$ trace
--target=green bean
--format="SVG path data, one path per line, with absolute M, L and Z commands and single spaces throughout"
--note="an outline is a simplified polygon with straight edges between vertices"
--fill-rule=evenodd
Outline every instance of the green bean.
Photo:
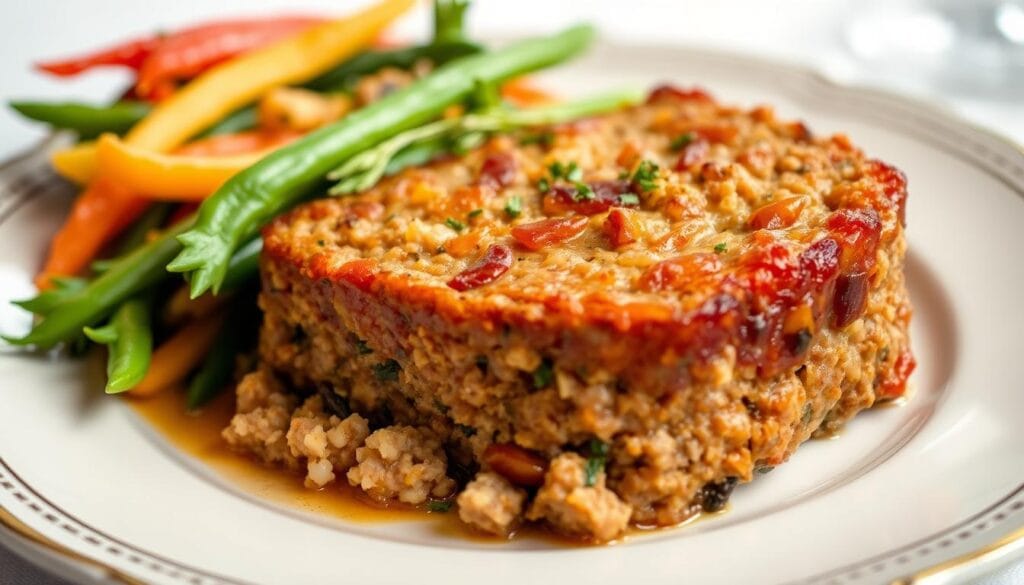
M 40 348 L 48 348 L 77 336 L 83 327 L 93 325 L 112 313 L 122 302 L 169 277 L 163 267 L 182 247 L 176 238 L 194 224 L 195 216 L 180 222 L 156 239 L 143 245 L 114 262 L 108 270 L 54 307 L 33 328 L 28 334 L 20 338 L 3 337 L 10 343 L 17 345 L 34 345 Z
M 9 103 L 10 107 L 26 118 L 45 123 L 57 129 L 65 129 L 75 131 L 81 139 L 91 139 L 105 132 L 124 133 L 140 120 L 150 111 L 151 107 L 147 103 L 125 101 L 106 106 L 70 102 L 62 103 L 51 103 L 17 101 Z
M 97 260 L 89 264 L 94 273 L 101 273 L 107 270 L 122 256 L 132 251 L 144 243 L 151 232 L 158 229 L 163 225 L 173 209 L 173 205 L 169 203 L 158 203 L 153 205 L 137 220 L 130 226 L 128 230 L 120 239 L 113 257 Z
M 206 404 L 226 388 L 231 380 L 237 356 L 248 347 L 257 335 L 257 324 L 259 320 L 259 314 L 254 296 L 248 295 L 231 305 L 224 323 L 202 365 L 191 381 L 186 396 L 186 406 L 188 410 L 194 410 Z
M 383 172 L 384 176 L 391 176 L 409 167 L 422 165 L 431 161 L 441 155 L 451 151 L 451 145 L 447 137 L 442 136 L 414 143 L 404 148 L 394 155 L 387 163 Z
M 465 16 L 469 3 L 464 0 L 436 0 L 434 4 L 434 36 L 429 44 L 390 50 L 370 50 L 359 54 L 306 84 L 307 88 L 319 91 L 349 91 L 360 77 L 389 67 L 409 69 L 422 60 L 430 60 L 437 67 L 457 58 L 480 52 L 483 47 L 467 40 L 465 32 Z
M 258 236 L 237 250 L 230 260 L 228 268 L 221 286 L 222 291 L 233 291 L 239 289 L 258 275 L 258 269 L 259 257 L 262 250 L 262 240 Z
M 37 315 L 45 315 L 87 286 L 88 280 L 84 278 L 74 277 L 51 277 L 52 288 L 41 292 L 34 297 L 24 300 L 14 301 L 11 303 Z
M 149 367 L 152 355 L 153 337 L 151 326 L 151 294 L 144 293 L 139 296 L 131 298 L 122 303 L 113 314 L 108 324 L 99 328 L 84 327 L 83 331 L 88 338 L 94 342 L 108 345 L 107 380 L 105 391 L 109 394 L 122 392 L 133 388 L 144 378 Z
M 168 266 L 168 271 L 189 273 L 192 297 L 198 296 L 210 288 L 220 289 L 232 253 L 241 243 L 254 236 L 265 222 L 301 199 L 322 180 L 325 174 L 353 155 L 405 130 L 424 124 L 439 116 L 449 106 L 466 99 L 479 83 L 495 83 L 563 61 L 584 49 L 593 37 L 593 29 L 587 26 L 577 26 L 550 37 L 523 41 L 495 51 L 461 58 L 444 65 L 425 77 L 338 121 L 270 154 L 257 163 L 235 175 L 201 205 L 195 226 L 178 237 L 184 248 Z
M 252 129 L 257 125 L 258 119 L 257 109 L 255 105 L 250 105 L 235 111 L 198 135 L 196 138 L 204 138 L 224 134 L 230 134 Z
M 432 43 L 436 45 L 466 41 L 465 22 L 465 15 L 470 5 L 469 0 L 435 0 L 433 4 L 433 14 L 434 32 Z
M 306 87 L 316 91 L 329 92 L 348 91 L 360 77 L 388 68 L 410 69 L 420 60 L 429 60 L 437 67 L 449 61 L 478 52 L 482 49 L 476 44 L 464 41 L 437 45 L 432 44 L 389 50 L 370 50 L 359 54 L 319 77 L 307 83 Z

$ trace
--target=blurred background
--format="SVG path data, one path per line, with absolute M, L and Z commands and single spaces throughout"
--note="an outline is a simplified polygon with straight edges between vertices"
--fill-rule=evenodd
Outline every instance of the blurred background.
M 475 33 L 525 33 L 555 29 L 567 23 L 583 19 L 596 23 L 609 37 L 633 43 L 669 43 L 703 47 L 808 65 L 839 82 L 890 88 L 941 104 L 970 119 L 1024 143 L 1024 0 L 716 0 L 572 0 L 479 0 L 470 20 Z M 100 72 L 69 81 L 48 78 L 33 72 L 28 65 L 41 58 L 67 55 L 136 33 L 150 32 L 157 25 L 171 29 L 209 16 L 285 12 L 340 12 L 364 4 L 366 0 L 185 0 L 149 2 L 102 0 L 75 3 L 65 0 L 6 0 L 0 10 L 0 71 L 4 80 L 0 97 L 51 97 L 108 98 L 118 73 Z M 8 155 L 31 144 L 43 131 L 20 120 L 7 110 L 0 111 L 0 155 Z M 398 34 L 408 37 L 425 36 L 428 23 L 426 5 L 398 25 Z
M 490 33 L 506 36 L 554 30 L 572 21 L 587 20 L 597 24 L 607 37 L 627 43 L 684 45 L 806 65 L 841 83 L 871 86 L 911 95 L 943 106 L 978 124 L 1024 144 L 1024 0 L 572 0 L 477 0 L 469 21 L 475 37 L 484 38 Z M 66 56 L 161 27 L 174 28 L 213 16 L 250 14 L 347 12 L 366 0 L 184 0 L 166 1 L 93 0 L 86 2 L 51 0 L 4 0 L 0 9 L 0 98 L 112 99 L 119 72 L 99 72 L 71 80 L 56 80 L 33 72 L 29 64 L 42 58 Z M 0 159 L 33 145 L 45 132 L 1 108 L 0 113 Z M 0 582 L 7 584 L 58 584 L 0 547 Z M 428 28 L 427 3 L 397 26 L 396 37 L 424 38 Z M 1024 583 L 1024 564 L 1017 562 L 979 583 L 1004 585 Z

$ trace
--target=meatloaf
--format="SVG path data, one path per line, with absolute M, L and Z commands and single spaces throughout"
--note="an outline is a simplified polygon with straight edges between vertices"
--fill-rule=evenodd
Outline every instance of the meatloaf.
M 801 122 L 779 120 L 768 106 L 745 109 L 721 104 L 702 91 L 661 86 L 644 103 L 596 118 L 494 137 L 477 149 L 401 173 L 356 196 L 312 201 L 277 219 L 263 231 L 261 368 L 244 379 L 238 390 L 238 413 L 223 434 L 232 445 L 275 465 L 302 470 L 314 488 L 344 480 L 378 499 L 440 509 L 455 504 L 459 517 L 478 530 L 507 536 L 523 522 L 544 523 L 556 532 L 599 542 L 617 539 L 630 527 L 668 526 L 725 506 L 733 486 L 785 461 L 805 439 L 834 432 L 861 410 L 902 395 L 913 364 L 907 331 L 911 313 L 904 281 L 906 180 L 900 170 L 866 156 L 843 135 L 816 136 Z

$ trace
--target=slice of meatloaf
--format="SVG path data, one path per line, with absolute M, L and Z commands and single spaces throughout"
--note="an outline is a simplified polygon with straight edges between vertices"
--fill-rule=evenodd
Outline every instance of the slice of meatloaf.
M 261 359 L 296 390 L 327 389 L 339 417 L 358 412 L 374 427 L 417 427 L 443 443 L 448 475 L 463 483 L 474 470 L 500 475 L 529 494 L 520 514 L 564 532 L 599 540 L 615 538 L 631 525 L 670 525 L 724 505 L 734 484 L 751 480 L 756 469 L 779 465 L 808 437 L 832 432 L 863 408 L 901 395 L 913 365 L 907 333 L 910 312 L 903 277 L 905 181 L 898 169 L 864 156 L 844 135 L 814 137 L 803 123 L 778 120 L 768 106 L 747 110 L 719 104 L 702 91 L 662 87 L 646 103 L 599 118 L 497 138 L 467 155 L 400 173 L 360 196 L 314 201 L 278 219 L 264 230 Z M 476 523 L 502 533 L 514 520 Z M 487 517 L 486 511 L 465 510 L 462 517 Z M 467 505 L 494 497 L 460 498 Z

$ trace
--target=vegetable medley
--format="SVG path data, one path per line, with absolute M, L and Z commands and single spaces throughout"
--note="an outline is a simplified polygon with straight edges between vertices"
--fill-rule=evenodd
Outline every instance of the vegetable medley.
M 424 44 L 399 46 L 379 40 L 384 29 L 413 5 L 413 0 L 382 0 L 362 11 L 335 19 L 307 15 L 225 20 L 135 39 L 75 58 L 38 63 L 38 70 L 59 77 L 81 75 L 102 66 L 133 70 L 136 82 L 111 104 L 15 102 L 10 106 L 26 117 L 75 134 L 78 144 L 52 154 L 54 171 L 82 187 L 65 222 L 52 239 L 46 262 L 37 278 L 38 296 L 16 303 L 39 317 L 30 332 L 8 342 L 45 350 L 61 344 L 78 351 L 93 343 L 108 346 L 107 392 L 148 396 L 190 379 L 188 406 L 198 408 L 227 386 L 255 340 L 259 316 L 256 300 L 260 228 L 275 216 L 314 196 L 343 196 L 368 189 L 386 175 L 479 145 L 492 133 L 558 123 L 615 109 L 638 98 L 634 93 L 619 93 L 560 104 L 520 76 L 564 61 L 585 49 L 594 33 L 585 25 L 491 50 L 468 39 L 464 29 L 467 0 L 436 0 L 433 37 Z M 516 201 L 509 201 L 508 214 L 518 214 Z

